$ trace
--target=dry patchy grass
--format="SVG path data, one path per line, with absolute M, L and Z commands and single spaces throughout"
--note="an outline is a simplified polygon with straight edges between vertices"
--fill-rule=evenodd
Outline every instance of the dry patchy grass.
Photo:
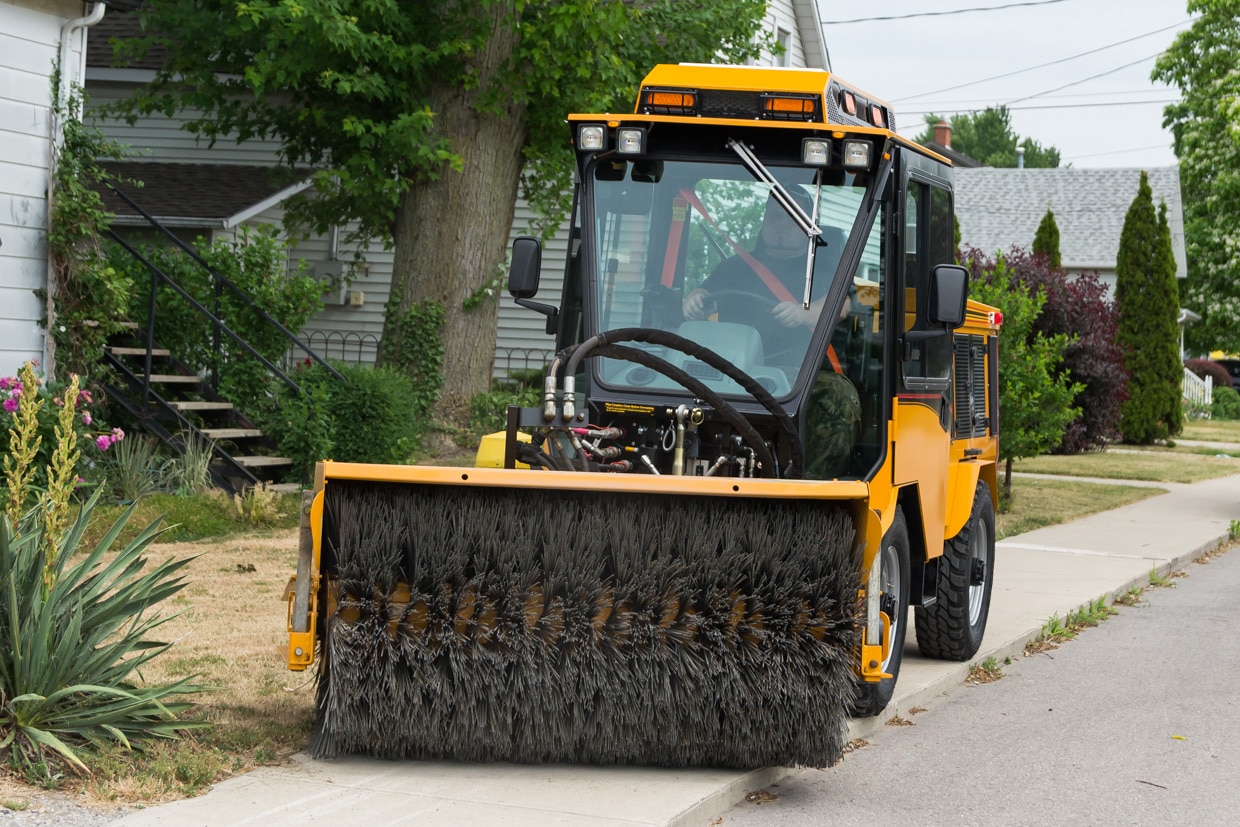
M 1041 527 L 1060 524 L 1088 515 L 1115 508 L 1159 494 L 1165 493 L 1164 489 L 1025 477 L 1013 478 L 1013 494 L 1006 511 L 997 515 L 996 524 L 997 538 L 1002 539 Z

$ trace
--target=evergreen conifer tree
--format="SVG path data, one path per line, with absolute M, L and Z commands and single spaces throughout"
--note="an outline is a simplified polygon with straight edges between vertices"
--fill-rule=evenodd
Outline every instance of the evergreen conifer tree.
M 1119 429 L 1126 443 L 1145 444 L 1175 436 L 1182 428 L 1181 390 L 1182 372 L 1178 346 L 1178 290 L 1175 280 L 1175 265 L 1165 203 L 1156 216 L 1147 174 L 1142 172 L 1137 196 L 1128 210 L 1122 230 L 1116 268 L 1117 275 L 1116 298 L 1119 310 L 1118 341 L 1125 349 L 1126 365 L 1130 371 L 1129 396 L 1122 409 Z
M 1053 268 L 1061 268 L 1060 239 L 1059 230 L 1052 211 L 1049 207 L 1037 230 L 1032 245 L 1032 252 L 1036 255 L 1043 255 L 1048 257 Z

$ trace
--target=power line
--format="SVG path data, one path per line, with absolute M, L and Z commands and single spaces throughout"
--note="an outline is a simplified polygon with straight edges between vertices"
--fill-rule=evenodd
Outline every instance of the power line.
M 1059 104 L 1007 107 L 1009 111 L 1028 111 L 1108 107 L 1155 104 L 1162 105 L 1181 102 L 1179 99 L 1167 99 L 1165 100 L 1130 101 L 1117 101 L 1090 103 Z M 898 115 L 939 114 L 937 110 L 899 110 Z M 969 112 L 978 112 L 978 109 L 973 109 Z
M 1152 87 L 1144 90 L 1110 90 L 1098 92 L 1083 92 L 1042 96 L 1047 100 L 1058 100 L 1078 98 L 1103 98 L 1107 100 L 1115 100 L 1124 95 L 1164 95 L 1173 90 L 1168 87 Z M 928 109 L 919 111 L 934 111 L 938 109 L 953 111 L 964 109 L 973 109 L 977 107 L 996 106 L 995 99 L 1004 97 L 1002 94 L 990 97 L 976 97 L 972 98 L 923 102 L 918 104 Z M 901 107 L 897 110 L 902 113 L 912 111 Z M 1138 98 L 1131 101 L 1135 103 L 1145 102 Z
M 894 104 L 926 96 L 960 89 L 1048 67 L 1093 54 L 1173 29 L 1194 21 L 1199 18 L 1189 18 L 1188 20 L 1074 55 L 1017 70 L 954 86 L 908 96 L 890 101 Z
M 1068 0 L 1026 0 L 1026 2 L 1018 2 L 995 6 L 967 8 L 945 11 L 910 13 L 910 14 L 862 18 L 834 21 L 824 21 L 822 25 L 840 25 L 869 22 L 900 20 L 923 17 L 948 16 L 974 12 L 979 12 L 999 10 L 1021 7 L 1041 6 L 1064 2 Z
M 1015 99 L 1007 102 L 1006 106 L 1039 97 L 1097 79 L 1149 61 L 1164 53 L 1161 51 L 1124 65 L 1066 84 L 1041 92 Z

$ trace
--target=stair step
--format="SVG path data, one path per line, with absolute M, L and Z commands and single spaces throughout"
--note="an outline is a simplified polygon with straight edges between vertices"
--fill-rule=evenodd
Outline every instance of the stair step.
M 120 327 L 131 330 L 135 330 L 139 328 L 138 323 L 131 321 L 124 321 L 120 323 Z
M 268 456 L 233 456 L 232 459 L 238 464 L 244 467 L 258 467 L 281 466 L 292 465 L 293 461 L 291 458 Z
M 268 491 L 273 491 L 281 493 L 297 493 L 302 490 L 302 486 L 298 483 L 269 483 L 266 487 Z
M 206 428 L 200 430 L 203 435 L 210 439 L 235 439 L 264 436 L 262 429 L 239 428 Z
M 140 347 L 130 347 L 110 346 L 107 350 L 114 355 L 123 356 L 142 356 L 146 354 L 146 348 Z M 151 355 L 157 357 L 166 357 L 171 355 L 171 351 L 164 348 L 152 348 Z
M 176 374 L 151 374 L 150 381 L 166 384 L 198 384 L 202 381 L 200 377 L 194 375 Z
M 194 410 L 198 411 L 219 410 L 230 410 L 234 409 L 234 404 L 230 402 L 218 401 L 181 400 L 183 401 L 173 401 L 168 404 L 178 411 Z

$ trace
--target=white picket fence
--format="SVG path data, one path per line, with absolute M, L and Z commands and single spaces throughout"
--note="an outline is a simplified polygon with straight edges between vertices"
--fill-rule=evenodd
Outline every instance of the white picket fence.
M 1184 368 L 1184 376 L 1182 385 L 1184 402 L 1196 408 L 1209 410 L 1212 399 L 1212 377 L 1208 376 L 1201 378 L 1192 373 L 1188 368 Z

